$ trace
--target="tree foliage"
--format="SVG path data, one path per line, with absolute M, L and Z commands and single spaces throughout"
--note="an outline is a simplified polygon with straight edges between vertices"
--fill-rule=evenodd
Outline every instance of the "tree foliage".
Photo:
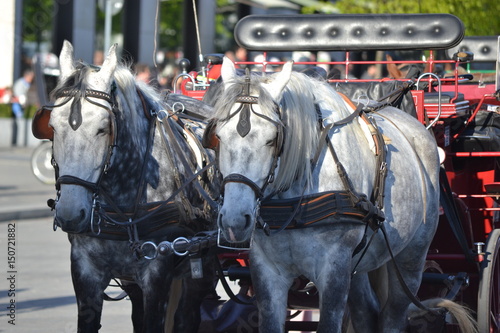
M 500 11 L 500 1 L 496 0 L 442 0 L 438 1 L 432 0 L 420 0 L 416 1 L 396 0 L 340 0 L 335 3 L 341 13 L 372 13 L 376 14 L 385 13 L 446 13 L 455 15 L 462 20 L 466 28 L 465 32 L 467 36 L 479 36 L 500 35 L 500 20 L 496 17 Z
M 182 34 L 183 6 L 184 0 L 169 0 L 167 1 L 160 1 L 158 28 L 158 39 L 160 47 L 170 50 L 177 50 L 182 44 Z
M 54 0 L 24 0 L 23 5 L 23 39 L 26 41 L 39 43 L 43 40 L 47 39 L 47 37 L 52 28 L 52 25 L 55 13 L 54 12 Z

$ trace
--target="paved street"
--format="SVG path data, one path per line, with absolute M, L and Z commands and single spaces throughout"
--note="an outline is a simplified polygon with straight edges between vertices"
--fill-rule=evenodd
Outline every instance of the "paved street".
M 70 246 L 66 234 L 59 229 L 55 233 L 52 228 L 52 213 L 46 203 L 47 199 L 55 197 L 54 185 L 48 185 L 41 182 L 34 176 L 31 170 L 30 161 L 34 148 L 0 148 L 0 329 L 0 333 L 76 333 L 77 308 L 70 273 Z M 129 299 L 116 302 L 105 302 L 100 333 L 133 332 L 130 318 L 131 308 Z M 120 294 L 119 288 L 108 288 L 107 292 L 111 297 Z M 15 317 L 11 317 L 11 302 L 15 302 Z M 228 299 L 221 287 L 217 291 L 223 298 Z M 231 284 L 237 293 L 237 284 Z
M 2 277 L 0 281 L 0 332 L 27 333 L 59 332 L 64 333 L 76 332 L 76 302 L 71 281 L 69 255 L 70 247 L 65 233 L 61 231 L 52 232 L 52 218 L 41 218 L 4 222 L 0 223 L 0 266 L 2 270 Z M 101 332 L 132 332 L 132 326 L 129 319 L 130 313 L 130 303 L 127 299 L 119 302 L 105 302 Z M 8 267 L 7 260 L 7 229 L 15 223 L 15 265 L 13 270 Z M 8 323 L 11 319 L 8 307 L 11 300 L 15 300 L 15 326 Z M 9 291 L 13 285 L 15 289 L 15 295 L 9 297 Z M 16 278 L 11 281 L 7 280 L 12 276 Z
M 38 181 L 31 171 L 30 161 L 34 148 L 0 148 L 0 329 L 0 333 L 76 333 L 77 308 L 70 273 L 70 246 L 66 234 L 59 229 L 55 233 L 52 228 L 52 214 L 46 203 L 47 199 L 55 197 L 54 185 L 48 185 Z M 116 302 L 105 302 L 100 333 L 133 332 L 130 318 L 131 308 L 129 299 Z M 119 294 L 118 288 L 108 288 L 107 293 L 114 297 Z M 216 291 L 224 299 L 229 299 L 219 284 Z M 232 282 L 233 293 L 238 291 L 238 285 Z
M 76 302 L 71 281 L 69 255 L 70 247 L 66 234 L 61 231 L 53 232 L 51 213 L 46 204 L 47 198 L 53 198 L 55 193 L 54 186 L 41 183 L 33 175 L 29 164 L 33 148 L 0 148 L 0 321 L 0 332 L 11 333 L 44 333 L 55 332 L 68 333 L 76 332 Z M 105 302 L 101 332 L 132 332 L 130 317 L 130 301 L 125 300 L 118 302 Z M 11 302 L 15 302 L 15 316 L 10 317 L 11 311 Z M 112 294 L 118 293 L 112 290 Z
M 32 173 L 30 164 L 32 151 L 33 152 L 35 148 L 10 148 L 0 147 L 0 221 L 45 216 L 50 216 L 51 213 L 46 204 L 48 198 L 53 198 L 55 193 L 54 186 L 45 184 L 39 181 Z

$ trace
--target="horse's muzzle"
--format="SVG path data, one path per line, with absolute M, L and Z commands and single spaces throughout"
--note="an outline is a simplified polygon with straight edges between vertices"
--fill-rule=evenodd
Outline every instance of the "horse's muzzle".
M 84 209 L 80 209 L 79 213 L 73 217 L 69 218 L 63 218 L 57 214 L 57 209 L 54 219 L 54 229 L 56 226 L 60 228 L 65 232 L 70 233 L 83 233 L 88 232 L 89 220 L 87 215 Z
M 244 214 L 243 216 L 239 216 L 238 220 L 230 221 L 233 223 L 226 223 L 225 218 L 226 218 L 221 212 L 218 217 L 218 226 L 221 231 L 222 235 L 228 242 L 236 244 L 246 242 L 251 238 L 252 233 L 255 226 L 254 222 L 255 220 L 253 216 L 249 214 Z

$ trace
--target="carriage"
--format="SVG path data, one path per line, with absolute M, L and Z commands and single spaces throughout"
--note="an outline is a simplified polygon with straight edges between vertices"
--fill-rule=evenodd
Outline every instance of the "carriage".
M 235 64 L 243 67 L 256 66 L 264 72 L 284 64 L 279 61 L 267 61 L 268 53 L 300 51 L 340 51 L 345 59 L 320 62 L 310 60 L 294 62 L 294 66 L 302 66 L 308 74 L 327 81 L 331 87 L 360 104 L 373 100 L 386 106 L 390 104 L 404 109 L 432 132 L 441 151 L 439 223 L 426 257 L 419 298 L 440 297 L 462 303 L 476 312 L 479 332 L 498 332 L 500 316 L 499 284 L 500 264 L 498 257 L 500 234 L 498 230 L 497 201 L 500 196 L 500 187 L 497 173 L 499 152 L 498 122 L 500 80 L 499 76 L 498 41 L 496 37 L 486 38 L 464 39 L 464 27 L 460 20 L 450 15 L 434 14 L 430 15 L 248 16 L 239 22 L 235 30 L 235 38 L 240 45 L 250 51 L 264 52 L 264 62 L 241 62 Z M 256 331 L 256 321 L 248 295 L 252 290 L 248 249 L 227 248 L 221 241 L 221 234 L 204 232 L 200 235 L 182 237 L 161 241 L 161 237 L 142 242 L 140 249 L 152 254 L 146 259 L 153 260 L 166 254 L 192 257 L 191 272 L 199 271 L 197 264 L 200 254 L 218 247 L 219 279 L 241 280 L 242 293 L 237 297 L 232 294 L 230 315 L 247 315 L 235 320 L 241 326 L 232 328 L 235 332 L 239 330 Z M 210 79 L 215 79 L 223 60 L 217 55 L 208 55 L 202 73 L 184 73 L 174 82 L 179 82 L 179 94 L 206 101 L 216 86 Z M 304 278 L 299 276 L 288 291 L 287 309 L 298 312 L 317 308 L 319 303 L 317 287 Z M 452 332 L 458 324 L 445 319 L 443 315 L 432 316 L 425 314 L 410 320 L 408 332 Z M 374 65 L 387 69 L 392 79 L 353 80 L 348 78 L 354 66 Z M 376 61 L 352 58 L 360 52 L 383 52 L 396 51 L 411 53 L 417 50 L 426 50 L 416 59 L 394 59 L 395 55 Z M 463 70 L 463 66 L 474 66 L 472 49 L 488 53 L 475 59 L 496 62 L 497 71 L 470 74 L 475 69 Z M 294 214 L 289 202 L 264 202 L 260 208 L 263 214 Z M 286 320 L 286 331 L 312 331 L 318 329 L 318 323 L 312 320 L 299 322 Z M 170 93 L 164 99 L 168 102 L 192 103 L 193 108 L 206 106 Z M 76 184 L 93 189 L 93 184 L 69 177 L 64 177 L 58 184 Z M 246 179 L 233 177 L 225 182 L 249 183 Z M 247 97 L 242 104 L 248 103 L 249 113 L 256 101 Z M 321 66 L 336 68 L 331 77 Z M 192 180 L 201 174 L 194 171 L 186 177 Z M 280 136 L 273 144 L 280 147 L 283 140 Z M 90 98 L 104 98 L 91 91 Z M 60 90 L 64 97 L 72 97 L 64 90 Z M 229 323 L 224 332 L 231 332 Z M 448 56 L 442 57 L 445 51 L 451 52 Z M 273 229 L 287 229 L 287 225 Z M 255 193 L 260 191 L 249 185 Z

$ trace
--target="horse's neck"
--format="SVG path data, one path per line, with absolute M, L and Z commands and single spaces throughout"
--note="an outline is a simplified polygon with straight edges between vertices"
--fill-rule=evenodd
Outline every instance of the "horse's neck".
M 148 141 L 151 140 L 148 126 L 135 124 L 135 127 L 129 123 L 133 121 L 127 117 L 126 112 L 122 112 L 117 118 L 116 128 L 117 132 L 116 145 L 112 160 L 112 166 L 108 173 L 104 178 L 106 190 L 112 199 L 119 205 L 129 205 L 133 204 L 138 196 L 140 197 L 145 195 L 146 183 L 156 186 L 159 178 L 158 173 L 158 164 L 148 151 Z M 137 106 L 137 121 L 147 122 L 142 111 L 142 106 L 139 102 Z M 141 189 L 143 193 L 138 194 Z

